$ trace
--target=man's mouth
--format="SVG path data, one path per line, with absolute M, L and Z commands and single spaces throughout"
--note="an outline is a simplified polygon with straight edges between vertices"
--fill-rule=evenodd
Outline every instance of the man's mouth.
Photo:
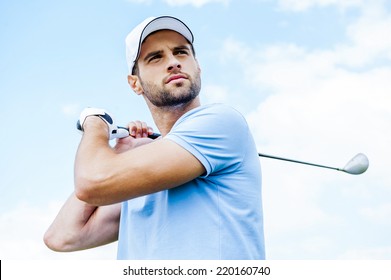
M 167 78 L 166 80 L 166 84 L 170 83 L 170 82 L 183 79 L 187 79 L 187 77 L 185 75 L 181 74 L 177 74 L 173 75 Z

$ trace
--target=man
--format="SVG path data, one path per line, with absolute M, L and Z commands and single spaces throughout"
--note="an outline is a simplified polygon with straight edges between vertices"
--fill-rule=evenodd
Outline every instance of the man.
M 108 123 L 103 121 L 102 114 L 84 116 L 81 120 L 81 126 L 84 132 L 75 160 L 75 191 L 67 201 L 46 233 L 44 239 L 48 247 L 57 251 L 72 251 L 90 248 L 109 243 L 118 239 L 118 259 L 264 259 L 264 247 L 260 165 L 255 145 L 245 119 L 236 110 L 224 105 L 200 105 L 199 94 L 201 86 L 200 68 L 193 49 L 193 34 L 183 22 L 173 17 L 164 16 L 146 19 L 129 34 L 126 40 L 129 71 L 128 81 L 134 92 L 144 97 L 162 137 L 154 141 L 146 137 L 153 132 L 144 123 L 132 121 L 129 125 L 130 137 L 119 139 L 113 149 L 108 143 L 110 133 Z

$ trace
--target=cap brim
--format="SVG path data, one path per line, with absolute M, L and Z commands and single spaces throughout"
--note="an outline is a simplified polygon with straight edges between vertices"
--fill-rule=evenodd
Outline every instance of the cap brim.
M 168 16 L 162 16 L 154 19 L 147 24 L 144 28 L 141 34 L 139 41 L 138 51 L 135 60 L 137 60 L 139 56 L 142 44 L 147 37 L 154 32 L 161 30 L 171 30 L 177 32 L 183 36 L 193 45 L 194 38 L 192 33 L 185 23 L 174 17 Z

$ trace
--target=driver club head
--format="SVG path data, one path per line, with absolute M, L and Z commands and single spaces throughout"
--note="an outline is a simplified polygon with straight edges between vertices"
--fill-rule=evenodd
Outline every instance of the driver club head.
M 368 169 L 369 165 L 369 161 L 366 155 L 360 153 L 355 156 L 346 164 L 342 170 L 343 171 L 350 174 L 358 175 L 363 173 Z

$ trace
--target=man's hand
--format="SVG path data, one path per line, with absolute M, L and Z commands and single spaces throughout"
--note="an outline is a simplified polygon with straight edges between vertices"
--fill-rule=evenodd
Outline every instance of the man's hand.
M 138 121 L 133 121 L 128 124 L 128 128 L 130 136 L 123 138 L 118 138 L 114 149 L 117 153 L 121 153 L 149 143 L 153 142 L 153 140 L 147 137 L 153 134 L 153 129 L 144 122 Z
M 103 109 L 95 108 L 86 108 L 81 112 L 80 117 L 77 123 L 77 129 L 81 131 L 84 131 L 84 125 L 87 118 L 93 116 L 99 117 L 107 126 L 108 128 L 108 135 L 110 140 L 117 138 L 127 137 L 130 133 L 124 128 L 118 127 L 115 123 L 113 119 L 108 112 Z
M 149 128 L 145 122 L 137 121 L 133 121 L 128 124 L 128 126 L 129 134 L 134 137 L 137 138 L 147 137 L 152 134 L 153 134 L 153 130 L 150 126 Z

